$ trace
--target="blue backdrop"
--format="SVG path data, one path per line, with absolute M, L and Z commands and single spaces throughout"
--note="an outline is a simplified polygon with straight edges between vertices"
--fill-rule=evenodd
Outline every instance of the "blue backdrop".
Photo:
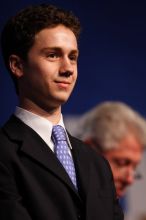
M 79 75 L 76 87 L 69 101 L 63 107 L 64 114 L 81 114 L 98 103 L 107 100 L 120 100 L 126 102 L 137 110 L 146 117 L 146 104 L 145 100 L 146 88 L 145 84 L 146 80 L 146 12 L 145 1 L 125 1 L 116 0 L 112 1 L 106 0 L 99 1 L 97 0 L 93 0 L 86 2 L 83 0 L 54 0 L 49 2 L 71 10 L 80 18 L 83 28 L 79 45 L 80 50 L 79 65 Z M 4 66 L 1 55 L 0 58 L 0 94 L 1 98 L 0 105 L 0 124 L 3 124 L 14 110 L 17 100 L 13 84 Z M 0 29 L 1 29 L 5 21 L 19 9 L 30 4 L 45 2 L 44 1 L 30 0 L 14 0 L 10 1 L 6 0 L 2 0 L 0 10 Z

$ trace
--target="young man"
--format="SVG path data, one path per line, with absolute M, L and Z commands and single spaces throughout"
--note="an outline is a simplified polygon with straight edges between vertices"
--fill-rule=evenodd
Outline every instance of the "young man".
M 16 86 L 17 92 L 19 96 L 19 107 L 17 107 L 15 113 L 1 130 L 0 137 L 0 219 L 23 220 L 75 220 L 80 219 L 85 220 L 122 220 L 123 216 L 116 197 L 111 171 L 107 162 L 103 158 L 96 155 L 93 151 L 78 140 L 70 136 L 65 130 L 63 119 L 61 112 L 61 105 L 65 103 L 70 95 L 76 82 L 77 74 L 77 61 L 79 52 L 77 41 L 80 30 L 80 25 L 78 19 L 71 13 L 51 5 L 45 4 L 26 8 L 8 21 L 2 33 L 1 39 L 3 55 L 6 65 L 10 72 Z
M 110 163 L 114 178 L 116 188 L 117 196 L 120 197 L 124 195 L 128 186 L 129 186 L 133 183 L 135 179 L 140 177 L 136 171 L 136 169 L 141 160 L 143 152 L 145 148 L 146 144 L 146 120 L 137 112 L 129 106 L 121 102 L 108 101 L 97 105 L 78 120 L 74 128 L 74 132 L 68 127 L 72 134 L 89 144 L 96 152 L 102 154 Z

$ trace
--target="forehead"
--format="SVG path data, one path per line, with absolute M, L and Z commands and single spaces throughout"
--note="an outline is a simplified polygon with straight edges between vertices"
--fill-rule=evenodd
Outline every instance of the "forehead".
M 131 134 L 129 134 L 119 142 L 117 148 L 107 151 L 106 154 L 110 160 L 110 158 L 128 159 L 135 162 L 140 160 L 143 152 L 142 147 L 140 143 L 137 138 L 133 135 Z
M 34 46 L 37 47 L 63 47 L 70 50 L 77 50 L 78 48 L 77 44 L 77 40 L 74 34 L 71 29 L 68 28 L 62 25 L 58 25 L 58 26 L 50 28 L 46 28 L 42 30 L 38 33 L 35 36 L 35 38 L 33 48 Z

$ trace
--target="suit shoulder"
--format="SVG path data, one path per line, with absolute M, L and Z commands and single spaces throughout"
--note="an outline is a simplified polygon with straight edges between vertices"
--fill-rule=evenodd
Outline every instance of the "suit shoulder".
M 107 165 L 108 162 L 107 161 L 102 155 L 96 152 L 95 151 L 91 146 L 85 143 L 81 140 L 78 139 L 78 138 L 71 136 L 71 142 L 73 142 L 73 147 L 75 147 L 79 150 L 87 154 L 88 154 L 88 156 L 92 158 L 92 160 L 98 161 L 102 163 L 105 163 Z
M 105 156 L 103 156 L 99 153 L 95 152 L 91 146 L 76 138 L 71 136 L 71 142 L 73 143 L 73 147 L 76 148 L 77 148 L 77 150 L 80 154 L 81 155 L 85 157 L 89 164 L 90 162 L 96 169 L 101 171 L 102 170 L 103 175 L 106 174 L 104 175 L 109 175 L 110 179 L 112 175 L 112 174 L 110 166 L 108 161 L 103 157 Z

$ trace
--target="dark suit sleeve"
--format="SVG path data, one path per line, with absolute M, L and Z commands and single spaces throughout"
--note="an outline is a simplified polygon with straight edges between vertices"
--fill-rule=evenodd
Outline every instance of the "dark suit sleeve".
M 22 202 L 22 199 L 17 190 L 13 181 L 13 179 L 10 174 L 8 169 L 1 163 L 0 164 L 0 219 L 3 220 L 9 220 L 7 219 L 14 220 L 32 220 Z

